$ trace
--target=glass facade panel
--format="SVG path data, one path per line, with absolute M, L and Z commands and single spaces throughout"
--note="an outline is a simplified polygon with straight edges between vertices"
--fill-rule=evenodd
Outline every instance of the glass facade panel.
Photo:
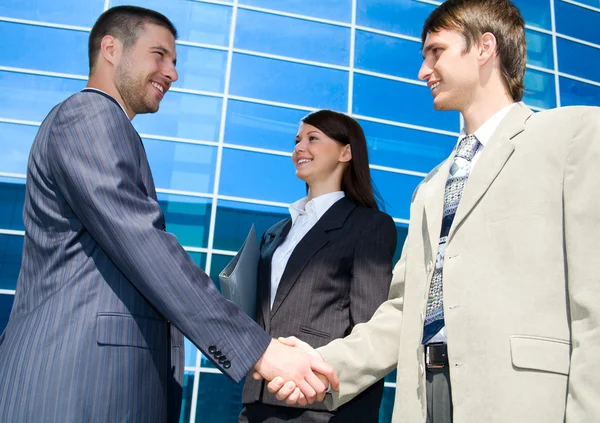
M 217 147 L 185 143 L 149 139 L 145 138 L 143 142 L 153 174 L 155 185 L 158 188 L 205 193 L 213 193 L 217 151 Z
M 190 421 L 190 417 L 191 409 L 193 401 L 193 388 L 195 376 L 194 372 L 186 371 L 184 374 L 182 399 L 180 419 L 179 422 L 182 423 L 186 423 Z
M 357 0 L 356 23 L 361 26 L 387 31 L 409 36 L 420 38 L 423 23 L 429 14 L 435 9 L 435 5 L 420 2 L 413 0 Z
M 348 72 L 302 64 L 288 62 L 243 54 L 234 53 L 231 71 L 230 92 L 233 95 L 319 108 L 328 108 L 336 110 L 345 110 L 347 106 Z
M 422 181 L 422 177 L 389 172 L 372 169 L 371 174 L 374 183 L 385 201 L 384 211 L 395 218 L 409 219 L 410 200 L 414 191 L 418 184 Z
M 224 139 L 226 143 L 236 144 L 282 151 L 292 153 L 295 143 L 295 138 L 300 120 L 309 112 L 274 106 L 265 105 L 242 101 L 230 100 L 228 104 Z
M 87 77 L 89 68 L 88 63 L 87 44 L 89 33 L 84 31 L 76 31 L 72 30 L 37 26 L 32 25 L 0 21 L 0 63 L 5 66 L 81 75 Z M 59 54 L 56 46 L 70 46 L 66 49 L 61 47 Z
M 22 221 L 23 208 L 25 197 L 25 188 L 24 180 L 20 183 L 0 182 L 0 229 L 17 230 L 24 231 L 23 219 Z M 2 266 L 1 261 L 0 266 Z
M 239 0 L 240 5 L 247 5 L 281 11 L 291 13 L 349 23 L 351 19 L 351 10 L 352 4 L 351 0 L 330 0 L 326 1 L 318 0 L 287 0 L 283 1 L 279 0 Z
M 38 126 L 33 126 L 0 122 L 0 150 L 3 154 L 0 154 L 0 171 L 10 173 L 25 174 L 30 148 L 38 129 Z
M 159 111 L 155 114 L 149 114 L 137 115 L 132 122 L 138 131 L 143 134 L 148 134 L 217 142 L 219 132 L 222 103 L 222 98 L 176 92 L 169 92 L 161 102 Z
M 242 408 L 241 393 L 243 386 L 243 381 L 237 384 L 219 374 L 209 373 L 199 373 L 199 390 L 198 388 L 196 423 L 232 422 L 236 422 Z
M 10 72 L 0 71 L 0 90 L 4 99 L 0 103 L 0 118 L 25 120 L 41 122 L 55 105 L 59 103 L 74 93 L 79 91 L 85 87 L 86 81 Z
M 396 223 L 397 237 L 397 245 L 394 256 L 393 263 L 396 264 L 400 257 L 404 243 L 406 239 L 408 231 L 408 227 L 406 224 L 402 224 Z
M 221 194 L 231 196 L 261 200 L 290 203 L 305 195 L 305 184 L 295 177 L 295 169 L 290 157 L 270 155 L 240 150 L 224 148 L 222 159 L 222 172 L 219 189 Z M 270 188 L 265 189 L 266 185 Z
M 20 235 L 12 235 L 0 234 L 0 289 L 7 290 L 15 290 L 21 264 L 22 252 L 24 237 Z
M 315 22 L 248 10 L 239 9 L 237 19 L 235 41 L 235 47 L 240 49 L 253 50 L 266 53 L 345 66 L 349 66 L 350 34 L 350 28 Z M 322 40 L 327 40 L 326 44 Z
M 0 294 L 0 335 L 3 333 L 8 321 L 13 304 L 14 300 L 14 296 L 10 295 Z
M 233 258 L 234 256 L 217 254 L 213 254 L 211 264 L 211 270 L 209 275 L 212 280 L 219 291 L 221 292 L 220 282 L 219 275 L 222 270 L 226 267 Z M 210 361 L 203 356 L 201 362 L 201 366 L 206 367 L 215 367 Z
M 514 0 L 513 2 L 520 10 L 527 24 L 536 27 L 548 30 L 551 30 L 551 17 L 550 0 Z M 557 3 L 561 1 L 559 0 L 554 2 Z
M 563 39 L 557 38 L 558 60 L 558 65 L 560 72 L 594 81 L 600 83 L 600 49 Z
M 422 62 L 421 51 L 421 44 L 418 42 L 374 33 L 366 31 L 356 30 L 356 37 L 355 68 L 395 76 L 417 80 L 417 75 Z
M 88 1 L 74 0 L 48 1 L 46 0 L 8 0 L 0 2 L 0 16 L 37 21 L 59 24 L 66 24 L 87 27 L 91 27 L 98 17 L 104 10 L 104 0 L 86 0 Z
M 560 92 L 561 106 L 577 105 L 600 106 L 600 87 L 564 77 L 560 77 Z
M 552 36 L 544 33 L 531 30 L 526 30 L 527 52 L 527 64 L 552 69 L 554 68 L 553 55 Z
M 184 346 L 185 366 L 188 367 L 194 367 L 196 366 L 196 362 L 197 354 L 198 351 L 194 344 L 193 344 L 186 338 L 184 338 Z
M 173 85 L 173 87 L 219 93 L 223 94 L 227 61 L 227 52 L 223 51 L 183 45 L 177 45 L 177 69 L 179 78 Z
M 556 25 L 556 32 L 600 45 L 600 31 L 597 30 L 600 28 L 600 14 L 598 12 L 559 0 L 554 0 L 555 7 Z
M 183 246 L 198 247 L 206 247 L 208 242 L 208 235 L 211 210 L 211 200 L 203 198 L 158 193 L 158 200 L 164 214 L 166 223 L 166 231 L 175 235 Z
M 525 91 L 523 101 L 527 104 L 531 106 L 543 108 L 549 108 L 556 107 L 556 100 L 555 79 L 553 74 L 539 71 L 531 69 L 527 69 L 525 75 Z
M 440 113 L 434 110 L 432 97 L 429 89 L 425 86 L 378 78 L 372 76 L 355 74 L 353 105 L 353 113 L 366 116 L 430 127 L 443 130 L 454 131 L 459 131 L 459 117 L 457 112 L 448 112 Z
M 448 156 L 457 141 L 456 137 L 367 121 L 359 120 L 366 136 L 369 152 L 369 159 L 372 164 L 414 171 L 427 173 Z
M 287 208 L 220 200 L 217 207 L 217 215 L 215 223 L 215 237 L 214 248 L 223 250 L 238 251 L 241 247 L 253 223 L 259 243 L 263 233 L 277 222 L 290 216 Z
M 158 0 L 111 0 L 110 6 L 127 5 L 135 5 L 152 9 L 165 14 L 177 28 L 179 40 L 221 46 L 227 46 L 229 42 L 229 35 L 231 23 L 232 8 L 228 6 L 205 3 L 193 0 L 172 0 L 168 1 Z

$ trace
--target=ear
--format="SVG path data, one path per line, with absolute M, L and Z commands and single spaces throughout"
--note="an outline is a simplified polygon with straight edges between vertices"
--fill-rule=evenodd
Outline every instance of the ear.
M 100 54 L 102 58 L 106 61 L 110 63 L 114 66 L 118 65 L 122 54 L 123 48 L 122 44 L 119 40 L 114 37 L 110 35 L 107 35 L 102 38 L 100 49 Z
M 491 59 L 496 56 L 497 52 L 497 41 L 495 36 L 489 32 L 485 32 L 481 37 L 479 41 L 478 50 L 479 48 L 479 54 L 478 58 L 481 65 L 487 63 Z
M 342 151 L 340 155 L 339 161 L 343 163 L 349 162 L 352 158 L 352 155 L 351 148 L 350 144 L 348 144 L 344 146 Z

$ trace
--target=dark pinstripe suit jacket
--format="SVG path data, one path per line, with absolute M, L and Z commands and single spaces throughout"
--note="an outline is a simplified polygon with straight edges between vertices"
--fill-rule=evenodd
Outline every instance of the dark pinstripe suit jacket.
M 214 363 L 233 380 L 240 380 L 263 353 L 270 339 L 260 327 L 220 295 L 207 275 L 199 269 L 173 236 L 165 231 L 163 215 L 157 202 L 153 180 L 140 138 L 116 101 L 98 92 L 84 90 L 55 107 L 43 122 L 31 149 L 27 177 L 27 192 L 23 216 L 26 229 L 22 263 L 13 308 L 7 328 L 0 338 L 0 422 L 154 422 L 179 421 L 183 369 L 182 332 L 210 358 L 209 347 L 220 350 L 227 359 Z
M 284 219 L 265 232 L 261 240 L 261 254 L 258 271 L 259 297 L 260 309 L 256 321 L 274 337 L 293 335 L 317 348 L 350 333 L 354 325 L 368 321 L 379 305 L 387 299 L 391 279 L 393 255 L 396 247 L 396 227 L 390 216 L 377 210 L 358 206 L 347 198 L 342 198 L 331 207 L 297 245 L 289 259 L 281 279 L 272 308 L 270 308 L 271 260 L 274 252 L 286 237 L 291 227 L 291 218 Z M 338 411 L 353 416 L 354 420 L 344 421 L 371 422 L 373 414 L 378 412 L 384 385 L 382 381 Z M 256 381 L 247 376 L 243 393 L 243 403 L 260 402 L 277 405 L 285 405 L 268 392 L 265 381 Z M 327 410 L 323 405 L 314 403 L 307 408 L 318 410 Z

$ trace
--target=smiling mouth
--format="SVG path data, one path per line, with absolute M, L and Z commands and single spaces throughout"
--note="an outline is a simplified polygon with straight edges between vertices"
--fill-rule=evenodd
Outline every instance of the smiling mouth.
M 165 91 L 163 87 L 159 84 L 155 82 L 151 82 L 151 85 L 157 89 L 163 97 Z
M 430 86 L 430 90 L 432 91 L 440 85 L 440 82 L 439 81 L 435 83 Z
M 297 161 L 298 166 L 299 165 L 312 162 L 312 159 L 301 159 Z

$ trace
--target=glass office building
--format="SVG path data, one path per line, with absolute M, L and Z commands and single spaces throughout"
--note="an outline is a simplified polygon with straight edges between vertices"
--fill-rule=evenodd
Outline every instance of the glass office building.
M 180 78 L 163 101 L 159 113 L 135 117 L 133 123 L 143 138 L 167 222 L 167 230 L 175 234 L 192 258 L 214 278 L 236 252 L 253 222 L 260 233 L 288 214 L 287 205 L 304 195 L 304 184 L 296 179 L 290 158 L 299 119 L 312 109 L 329 108 L 351 114 L 359 120 L 367 135 L 373 178 L 398 226 L 398 257 L 406 232 L 411 194 L 426 173 L 450 153 L 460 129 L 460 116 L 455 112 L 434 112 L 430 91 L 416 76 L 421 62 L 419 35 L 422 23 L 439 2 L 427 0 L 246 0 L 224 1 L 164 0 L 0 0 L 0 253 L 0 333 L 8 320 L 19 270 L 24 231 L 21 215 L 25 192 L 27 156 L 37 128 L 54 105 L 85 86 L 87 71 L 87 39 L 91 25 L 102 11 L 114 5 L 133 4 L 154 9 L 166 14 L 179 28 L 178 67 Z M 527 22 L 528 57 L 525 102 L 535 110 L 570 105 L 600 105 L 600 0 L 517 0 Z M 193 345 L 186 341 L 186 371 L 181 422 L 235 422 L 240 409 L 241 385 L 233 384 L 206 361 Z M 394 390 L 393 377 L 388 377 L 380 421 L 390 421 Z

